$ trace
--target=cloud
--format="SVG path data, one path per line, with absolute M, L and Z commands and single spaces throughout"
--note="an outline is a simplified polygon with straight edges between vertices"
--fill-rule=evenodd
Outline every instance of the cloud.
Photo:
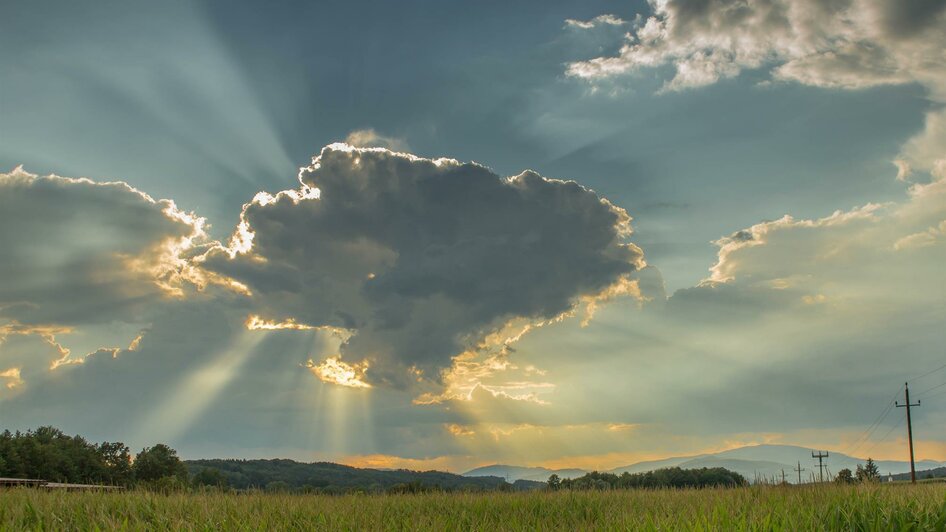
M 365 374 L 371 365 L 366 361 L 360 363 L 350 364 L 343 361 L 337 356 L 328 358 L 319 364 L 315 364 L 312 360 L 307 361 L 306 366 L 321 380 L 325 382 L 353 388 L 371 388 L 371 385 L 365 381 Z
M 448 432 L 454 436 L 471 436 L 475 435 L 475 431 L 465 426 L 455 423 L 444 425 Z
M 544 178 L 531 172 L 504 179 L 482 166 L 445 159 L 431 160 L 381 149 L 336 145 L 326 148 L 302 173 L 298 189 L 258 194 L 244 208 L 239 225 L 227 245 L 207 240 L 203 218 L 179 211 L 171 201 L 153 199 L 127 185 L 15 172 L 3 175 L 2 242 L 11 253 L 0 258 L 0 269 L 13 281 L 0 289 L 0 396 L 11 428 L 46 422 L 102 436 L 117 430 L 129 442 L 149 443 L 163 433 L 179 443 L 208 437 L 212 418 L 233 425 L 246 441 L 260 446 L 272 422 L 294 427 L 316 415 L 335 435 L 321 440 L 305 431 L 293 432 L 294 446 L 370 453 L 383 444 L 418 453 L 438 452 L 447 424 L 465 425 L 467 417 L 493 405 L 511 410 L 485 419 L 512 420 L 547 407 L 554 387 L 534 363 L 516 366 L 513 344 L 536 327 L 557 323 L 613 297 L 638 296 L 636 273 L 644 264 L 641 250 L 628 242 L 630 217 L 621 209 L 575 183 Z M 413 400 L 425 394 L 455 394 L 466 390 L 462 415 L 449 412 L 459 401 L 452 395 L 436 407 L 418 408 Z M 355 445 L 345 438 L 364 431 L 351 425 L 377 427 L 377 435 Z M 420 424 L 412 434 L 402 434 L 405 420 Z M 388 416 L 381 424 L 370 418 L 376 409 Z M 345 398 L 364 403 L 364 410 L 345 405 Z M 76 412 L 96 412 L 96 422 Z
M 635 429 L 639 427 L 639 425 L 626 423 L 612 423 L 607 425 L 607 429 L 611 431 L 630 431 Z
M 448 159 L 431 160 L 377 148 L 367 149 L 338 144 L 326 147 L 300 175 L 300 188 L 273 195 L 261 194 L 243 209 L 240 227 L 228 248 L 218 248 L 202 258 L 202 266 L 216 275 L 233 279 L 252 292 L 259 315 L 288 317 L 311 326 L 345 328 L 354 334 L 340 346 L 340 355 L 349 365 L 371 363 L 364 377 L 373 384 L 412 385 L 421 380 L 438 385 L 458 354 L 503 347 L 489 344 L 490 336 L 515 321 L 538 324 L 571 313 L 580 304 L 590 305 L 599 298 L 634 292 L 628 276 L 643 266 L 642 251 L 625 240 L 630 233 L 630 217 L 622 210 L 577 183 L 548 179 L 530 171 L 504 179 L 482 166 Z
M 789 79 L 820 86 L 855 88 L 922 81 L 932 72 L 923 55 L 911 56 L 919 52 L 927 52 L 926 58 L 935 57 L 936 46 L 942 44 L 943 36 L 935 30 L 943 16 L 943 8 L 931 9 L 922 17 L 904 17 L 903 12 L 911 8 L 893 0 L 857 0 L 849 2 L 758 0 L 747 2 L 739 0 L 651 0 L 652 16 L 637 21 L 635 30 L 616 56 L 595 58 L 570 64 L 569 73 L 578 77 L 597 78 L 626 73 L 642 68 L 672 65 L 677 72 L 664 88 L 674 90 L 703 86 L 736 75 L 743 70 L 773 65 L 776 79 Z
M 587 21 L 572 19 L 566 19 L 565 23 L 567 27 L 572 27 L 580 29 L 591 29 L 601 25 L 620 26 L 627 24 L 627 22 L 612 14 L 604 14 Z
M 946 260 L 946 181 L 912 185 L 906 198 L 899 202 L 866 205 L 811 218 L 785 216 L 746 227 L 718 240 L 718 256 L 702 283 L 675 292 L 661 304 L 636 305 L 631 300 L 607 306 L 580 335 L 577 324 L 559 323 L 516 344 L 516 365 L 535 363 L 549 370 L 542 380 L 557 384 L 546 406 L 499 400 L 482 393 L 467 408 L 457 400 L 450 404 L 453 412 L 472 412 L 471 419 L 535 424 L 591 421 L 592 416 L 610 423 L 643 424 L 678 436 L 688 434 L 710 439 L 731 434 L 825 429 L 862 432 L 904 380 L 911 380 L 911 393 L 918 393 L 943 381 L 942 371 L 914 383 L 912 378 L 940 365 L 946 315 L 942 265 Z M 641 292 L 659 299 L 659 271 L 648 280 L 643 270 L 638 281 Z M 929 438 L 943 438 L 942 430 L 930 428 Z M 649 445 L 636 437 L 647 431 L 635 431 L 635 445 Z M 942 415 L 934 404 L 927 415 Z
M 54 176 L 40 177 L 17 168 L 12 173 L 0 174 L 0 237 L 5 249 L 0 261 L 0 315 L 24 323 L 78 324 L 135 315 L 154 301 L 180 294 L 181 286 L 195 274 L 187 259 L 204 235 L 202 218 L 180 211 L 171 200 L 155 200 L 124 183 L 96 183 L 89 180 Z
M 398 152 L 409 152 L 410 148 L 405 140 L 395 137 L 387 136 L 379 134 L 372 128 L 353 130 L 345 139 L 344 143 L 355 147 L 364 148 L 384 148 Z
M 772 81 L 790 81 L 823 88 L 854 90 L 883 85 L 919 84 L 927 88 L 931 101 L 946 105 L 946 65 L 942 60 L 942 51 L 946 46 L 946 33 L 940 30 L 946 23 L 946 3 L 937 1 L 904 3 L 896 0 L 857 0 L 834 2 L 811 0 L 649 0 L 652 16 L 638 19 L 618 53 L 570 63 L 567 70 L 569 75 L 590 80 L 596 80 L 634 73 L 640 70 L 670 66 L 675 73 L 663 85 L 663 92 L 679 91 L 709 85 L 738 75 L 746 69 L 769 68 Z M 946 159 L 945 110 L 939 109 L 928 114 L 926 129 L 905 146 L 901 157 L 917 170 L 931 172 Z
M 932 246 L 938 243 L 946 233 L 946 220 L 944 220 L 937 225 L 930 227 L 922 231 L 904 236 L 894 243 L 894 250 L 900 250 Z
M 4 250 L 0 262 L 0 369 L 21 389 L 46 372 L 66 365 L 82 363 L 88 355 L 101 350 L 117 352 L 117 347 L 100 347 L 109 344 L 127 345 L 134 337 L 123 337 L 123 330 L 138 331 L 150 318 L 156 308 L 207 281 L 189 260 L 204 242 L 204 219 L 179 210 L 171 200 L 156 200 L 122 182 L 98 183 L 89 180 L 29 174 L 19 167 L 8 173 L 0 173 L 0 237 Z M 72 340 L 86 330 L 96 330 L 102 338 L 80 343 L 85 351 L 73 353 Z M 107 329 L 121 329 L 118 334 L 110 334 Z M 115 327 L 117 321 L 128 325 Z
M 0 372 L 0 378 L 6 379 L 5 387 L 10 390 L 14 389 L 22 385 L 24 382 L 21 377 L 21 369 L 17 367 L 11 367 Z
M 0 328 L 0 376 L 5 379 L 4 388 L 0 388 L 0 399 L 23 391 L 25 385 L 58 366 L 69 362 L 70 351 L 56 341 L 54 334 L 63 331 L 49 328 L 26 328 L 6 326 Z
M 867 415 L 862 405 L 877 398 L 878 389 L 895 389 L 897 384 L 939 364 L 934 354 L 944 339 L 942 330 L 944 290 L 942 268 L 946 254 L 946 181 L 913 186 L 907 201 L 882 205 L 868 205 L 816 219 L 798 219 L 788 216 L 754 225 L 717 241 L 719 258 L 702 284 L 673 293 L 664 309 L 642 322 L 629 325 L 629 334 L 640 327 L 649 327 L 655 338 L 632 342 L 632 348 L 642 356 L 656 357 L 667 344 L 693 356 L 694 371 L 715 367 L 713 382 L 690 381 L 679 402 L 696 406 L 692 417 L 683 414 L 675 423 L 697 423 L 712 412 L 726 412 L 732 421 L 715 420 L 713 428 L 691 425 L 692 430 L 761 431 L 856 423 Z M 813 420 L 793 412 L 810 412 L 830 399 L 834 409 Z M 794 402 L 792 412 L 785 412 L 783 406 L 788 397 Z M 684 373 L 666 377 L 674 382 L 686 379 L 685 369 Z M 756 397 L 751 404 L 740 404 L 741 398 Z M 782 413 L 775 422 L 768 418 L 777 411 Z M 735 394 L 720 393 L 724 390 L 740 390 Z M 810 371 L 817 365 L 817 379 Z
M 718 259 L 704 285 L 711 286 L 721 283 L 731 283 L 782 290 L 808 289 L 812 297 L 825 293 L 820 288 L 848 294 L 852 297 L 877 294 L 887 288 L 901 293 L 909 285 L 921 286 L 923 280 L 934 282 L 929 267 L 935 257 L 945 257 L 941 238 L 946 220 L 946 182 L 939 181 L 926 185 L 913 185 L 908 201 L 902 203 L 870 204 L 846 211 L 838 211 L 826 217 L 810 220 L 797 220 L 787 215 L 777 220 L 760 223 L 717 241 L 719 248 Z M 908 259 L 904 254 L 909 252 L 921 253 Z M 926 301 L 928 297 L 918 297 L 917 302 Z
M 852 246 L 851 228 L 877 221 L 877 213 L 882 209 L 881 205 L 869 204 L 863 207 L 844 212 L 838 211 L 827 217 L 815 220 L 796 220 L 788 215 L 774 221 L 764 222 L 736 232 L 715 242 L 719 248 L 718 261 L 712 268 L 707 283 L 734 281 L 738 273 L 741 278 L 757 282 L 762 279 L 772 282 L 782 281 L 810 273 L 809 268 L 822 264 L 824 260 L 833 256 L 840 257 L 844 248 Z M 771 243 L 774 239 L 791 241 L 756 250 L 752 248 Z

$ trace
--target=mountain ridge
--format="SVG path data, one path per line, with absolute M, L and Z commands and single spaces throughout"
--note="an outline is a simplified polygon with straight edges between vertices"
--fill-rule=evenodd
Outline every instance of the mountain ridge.
M 657 460 L 641 461 L 605 471 L 613 474 L 632 473 L 641 473 L 669 467 L 679 467 L 684 469 L 722 467 L 740 473 L 751 481 L 758 478 L 781 479 L 783 475 L 786 481 L 798 482 L 799 474 L 794 468 L 801 466 L 801 481 L 806 482 L 818 477 L 818 462 L 811 455 L 816 449 L 794 445 L 761 444 L 745 446 L 718 452 L 665 458 Z M 473 469 L 461 475 L 466 476 L 498 476 L 512 481 L 520 479 L 538 481 L 546 480 L 553 473 L 562 478 L 575 478 L 588 472 L 577 468 L 550 469 L 541 467 L 528 467 L 496 464 Z M 855 470 L 858 464 L 864 464 L 867 460 L 828 450 L 828 457 L 824 459 L 827 477 L 832 478 L 841 468 Z M 909 471 L 909 462 L 897 460 L 874 460 L 883 476 L 901 474 Z M 931 460 L 920 460 L 916 462 L 916 469 L 931 469 L 946 466 L 946 462 Z

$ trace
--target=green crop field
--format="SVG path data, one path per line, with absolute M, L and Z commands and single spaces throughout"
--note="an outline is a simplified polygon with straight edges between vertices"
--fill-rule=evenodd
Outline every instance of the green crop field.
M 233 494 L 208 492 L 165 495 L 147 492 L 105 493 L 62 493 L 23 488 L 0 491 L 0 529 L 60 530 L 65 529 L 232 530 L 298 530 L 321 529 L 362 530 L 518 530 L 575 529 L 796 530 L 823 529 L 860 530 L 946 530 L 946 484 L 908 485 L 773 487 L 760 486 L 730 489 L 630 491 L 579 491 L 508 493 L 441 493 L 410 495 L 359 495 L 337 496 L 252 493 Z

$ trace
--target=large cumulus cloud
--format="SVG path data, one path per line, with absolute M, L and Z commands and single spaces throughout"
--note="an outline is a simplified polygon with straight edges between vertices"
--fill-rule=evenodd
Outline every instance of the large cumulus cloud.
M 674 70 L 663 91 L 676 91 L 708 85 L 733 77 L 748 69 L 769 68 L 773 81 L 792 81 L 807 85 L 836 89 L 860 89 L 881 85 L 917 83 L 927 88 L 930 99 L 940 106 L 946 102 L 946 62 L 942 53 L 946 46 L 946 3 L 940 0 L 916 2 L 892 0 L 844 0 L 827 2 L 816 0 L 649 0 L 652 16 L 639 18 L 618 53 L 571 63 L 568 68 L 569 75 L 596 80 L 669 65 Z M 925 130 L 903 148 L 901 174 L 908 174 L 910 169 L 936 173 L 946 172 L 946 134 L 942 125 L 946 119 L 941 109 L 929 114 Z
M 644 265 L 641 250 L 625 240 L 630 232 L 628 214 L 577 183 L 544 178 L 530 171 L 504 179 L 483 166 L 446 159 L 426 159 L 382 149 L 363 149 L 342 145 L 327 146 L 300 175 L 301 188 L 273 195 L 261 194 L 244 208 L 241 225 L 229 247 L 209 253 L 202 267 L 247 285 L 261 314 L 269 318 L 346 329 L 354 334 L 341 347 L 342 357 L 353 363 L 368 360 L 368 379 L 402 386 L 417 378 L 437 383 L 456 355 L 482 348 L 511 322 L 526 324 L 551 320 L 572 311 L 578 303 L 632 284 L 627 276 Z

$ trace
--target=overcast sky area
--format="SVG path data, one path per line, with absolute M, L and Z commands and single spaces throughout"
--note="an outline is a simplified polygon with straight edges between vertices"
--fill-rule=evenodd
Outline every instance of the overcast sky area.
M 649 459 L 722 450 L 755 442 L 794 444 L 883 459 L 907 459 L 901 408 L 865 440 L 862 435 L 909 379 L 911 393 L 924 402 L 913 415 L 917 458 L 946 459 L 946 193 L 946 1 L 850 0 L 617 0 L 509 2 L 86 2 L 39 0 L 0 7 L 0 428 L 15 430 L 50 425 L 97 440 L 121 440 L 135 448 L 166 441 L 184 457 L 327 459 L 362 466 L 462 470 L 493 463 L 606 469 Z

